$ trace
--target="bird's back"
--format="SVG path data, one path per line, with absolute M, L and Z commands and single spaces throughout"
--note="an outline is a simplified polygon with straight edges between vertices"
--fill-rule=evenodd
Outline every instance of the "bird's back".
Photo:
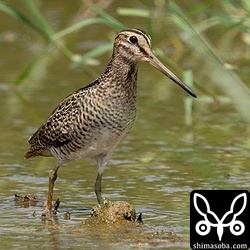
M 40 155 L 43 156 L 55 156 L 60 162 L 65 162 L 84 157 L 89 157 L 94 158 L 100 155 L 105 155 L 113 151 L 120 141 L 127 133 L 130 129 L 134 121 L 136 112 L 136 78 L 132 81 L 127 82 L 120 79 L 122 77 L 114 77 L 114 73 L 107 71 L 95 81 L 71 94 L 62 101 L 52 113 L 46 121 L 34 134 L 29 140 L 30 148 L 24 157 L 28 158 Z

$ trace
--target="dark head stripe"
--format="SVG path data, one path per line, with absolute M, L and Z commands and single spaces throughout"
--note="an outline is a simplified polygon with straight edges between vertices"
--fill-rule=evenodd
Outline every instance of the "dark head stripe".
M 135 33 L 139 35 L 143 36 L 147 43 L 150 48 L 151 46 L 151 38 L 144 32 L 142 30 L 130 28 L 131 29 L 127 29 L 120 32 L 126 32 L 126 31 Z

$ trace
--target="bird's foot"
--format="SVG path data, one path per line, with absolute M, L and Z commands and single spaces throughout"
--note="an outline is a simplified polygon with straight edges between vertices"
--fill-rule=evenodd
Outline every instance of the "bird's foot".
M 109 203 L 111 202 L 107 199 L 105 198 L 104 197 L 102 201 L 104 202 L 101 204 L 105 204 L 104 205 Z
M 98 204 L 102 205 L 105 205 L 109 203 L 110 201 L 109 200 L 105 198 L 101 198 L 101 202 Z
M 59 197 L 54 204 L 54 209 L 52 209 L 52 204 L 47 204 L 45 205 L 45 209 L 43 213 L 42 212 L 42 217 L 51 217 L 57 215 L 58 207 L 59 209 L 60 202 Z

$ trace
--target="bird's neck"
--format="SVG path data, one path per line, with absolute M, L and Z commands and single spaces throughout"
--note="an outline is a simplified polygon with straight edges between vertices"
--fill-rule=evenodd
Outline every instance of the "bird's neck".
M 105 71 L 103 72 L 102 77 L 107 78 L 105 79 L 110 79 L 110 84 L 113 84 L 117 86 L 115 87 L 120 87 L 136 91 L 136 87 L 138 68 L 138 63 L 132 62 L 124 58 L 117 56 L 113 55 Z

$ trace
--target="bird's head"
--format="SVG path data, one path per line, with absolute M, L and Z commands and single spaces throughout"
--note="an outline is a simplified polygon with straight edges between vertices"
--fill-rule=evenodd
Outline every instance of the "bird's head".
M 127 29 L 122 31 L 116 36 L 114 46 L 114 50 L 115 54 L 124 60 L 124 61 L 136 63 L 143 61 L 148 62 L 173 81 L 190 94 L 191 96 L 196 97 L 196 94 L 174 74 L 166 67 L 159 60 L 154 54 L 151 47 L 151 39 L 149 35 L 142 31 L 137 29 Z

